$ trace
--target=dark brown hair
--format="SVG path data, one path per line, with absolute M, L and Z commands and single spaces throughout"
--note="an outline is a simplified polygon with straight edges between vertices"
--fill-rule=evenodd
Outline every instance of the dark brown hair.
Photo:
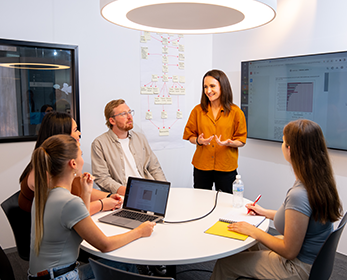
M 51 136 L 59 134 L 64 134 L 71 135 L 72 129 L 72 118 L 69 114 L 61 112 L 51 112 L 46 114 L 43 119 L 41 124 L 36 143 L 35 148 L 36 149 L 41 146 L 42 143 Z M 26 176 L 32 171 L 31 165 L 31 161 L 26 167 L 20 177 L 19 181 L 22 182 Z
M 293 169 L 296 176 L 303 184 L 307 191 L 310 205 L 312 209 L 312 215 L 315 221 L 319 221 L 323 223 L 328 221 L 335 222 L 342 216 L 342 206 L 339 197 L 324 137 L 321 129 L 319 125 L 312 121 L 303 119 L 290 122 L 285 127 L 283 132 L 285 141 L 290 148 L 290 158 Z
M 221 91 L 221 94 L 220 101 L 226 115 L 228 115 L 231 110 L 231 106 L 233 103 L 233 95 L 230 83 L 226 75 L 223 71 L 214 69 L 207 72 L 204 76 L 202 80 L 202 93 L 201 100 L 200 104 L 204 112 L 207 112 L 208 106 L 210 102 L 204 91 L 204 81 L 205 77 L 209 76 L 215 79 L 219 82 Z

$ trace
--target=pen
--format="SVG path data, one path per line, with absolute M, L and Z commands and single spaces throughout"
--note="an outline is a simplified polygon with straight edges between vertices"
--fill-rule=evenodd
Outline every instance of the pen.
M 259 200 L 261 198 L 261 194 L 259 195 L 258 196 L 253 203 L 252 206 L 256 206 L 255 205 Z M 249 208 L 247 213 L 248 215 L 250 211 L 251 211 Z

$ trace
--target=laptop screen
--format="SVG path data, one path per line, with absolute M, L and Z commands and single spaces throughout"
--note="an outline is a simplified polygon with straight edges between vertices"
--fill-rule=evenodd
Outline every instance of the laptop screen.
M 170 182 L 161 181 L 145 179 L 141 178 L 129 177 L 128 180 L 126 191 L 124 198 L 123 208 L 135 210 L 140 210 L 145 212 L 149 211 L 153 212 L 157 215 L 165 215 L 168 198 L 169 194 L 170 186 Z

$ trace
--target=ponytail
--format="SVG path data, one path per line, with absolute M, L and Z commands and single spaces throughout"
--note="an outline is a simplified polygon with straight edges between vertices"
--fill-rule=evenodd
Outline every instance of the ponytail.
M 35 244 L 34 248 L 37 255 L 39 254 L 40 247 L 43 235 L 43 220 L 44 210 L 48 195 L 49 189 L 48 183 L 49 177 L 48 179 L 48 174 L 50 174 L 50 156 L 48 155 L 43 147 L 39 147 L 34 151 L 32 159 L 33 165 L 35 172 L 35 186 L 36 186 L 34 194 L 35 194 Z
M 31 162 L 34 170 L 35 178 L 35 244 L 34 248 L 37 255 L 39 254 L 41 244 L 44 232 L 44 212 L 49 192 L 54 186 L 50 185 L 51 180 L 64 175 L 64 171 L 69 160 L 77 158 L 79 147 L 76 140 L 72 137 L 64 134 L 60 134 L 51 137 L 44 141 L 41 146 L 36 149 L 33 153 Z

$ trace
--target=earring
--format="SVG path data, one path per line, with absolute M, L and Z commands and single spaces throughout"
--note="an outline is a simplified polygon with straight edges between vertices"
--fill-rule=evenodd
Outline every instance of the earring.
M 77 175 L 76 171 L 74 169 L 73 174 L 75 178 Z

